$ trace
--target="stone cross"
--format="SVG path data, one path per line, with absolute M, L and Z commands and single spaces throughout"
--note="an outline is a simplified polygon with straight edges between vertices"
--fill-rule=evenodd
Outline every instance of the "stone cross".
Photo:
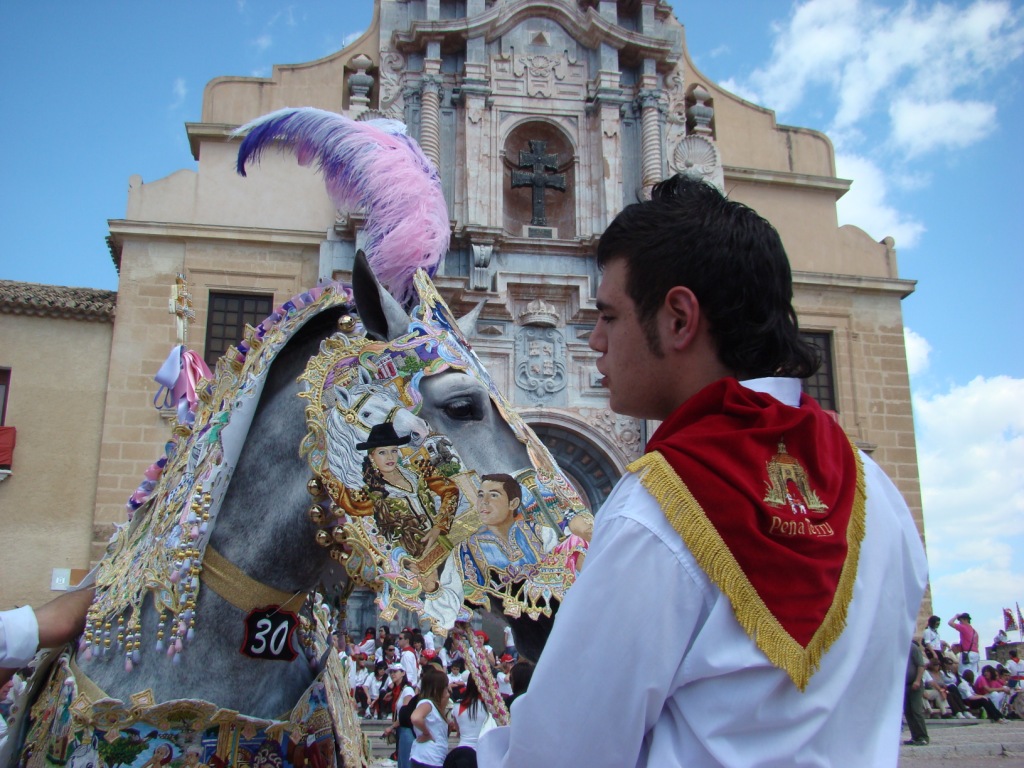
M 188 326 L 194 318 L 195 314 L 192 303 L 192 298 L 184 275 L 178 273 L 175 280 L 175 284 L 171 289 L 171 294 L 168 311 L 175 316 L 176 333 L 177 345 L 188 345 Z
M 547 172 L 557 170 L 558 155 L 554 154 L 545 154 L 546 141 L 529 140 L 530 151 L 520 151 L 520 168 L 530 170 L 513 170 L 511 184 L 512 188 L 528 186 L 532 188 L 532 217 L 531 224 L 535 226 L 547 226 L 544 196 L 545 187 L 566 191 L 566 174 Z

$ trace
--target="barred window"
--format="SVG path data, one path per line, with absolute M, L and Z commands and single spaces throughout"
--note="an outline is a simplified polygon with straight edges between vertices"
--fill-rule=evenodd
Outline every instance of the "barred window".
M 273 296 L 267 295 L 222 293 L 210 292 L 204 360 L 212 369 L 229 346 L 236 346 L 243 337 L 246 324 L 255 326 L 272 313 Z
M 821 365 L 817 373 L 803 380 L 802 385 L 803 392 L 814 398 L 824 410 L 838 411 L 835 387 L 832 346 L 832 332 L 801 332 L 800 336 L 818 349 L 821 359 Z

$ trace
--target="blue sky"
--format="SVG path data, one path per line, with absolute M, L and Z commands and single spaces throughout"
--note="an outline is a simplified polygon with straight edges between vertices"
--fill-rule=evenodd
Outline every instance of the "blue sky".
M 704 75 L 750 100 L 776 110 L 779 122 L 824 130 L 836 145 L 838 174 L 855 182 L 840 204 L 840 222 L 857 224 L 877 239 L 895 237 L 901 276 L 919 283 L 904 304 L 935 607 L 944 620 L 954 612 L 970 610 L 985 640 L 994 636 L 1002 608 L 1024 598 L 1024 568 L 1013 554 L 1024 552 L 1024 305 L 1018 294 L 1024 282 L 1019 223 L 1024 214 L 1024 156 L 1018 139 L 1024 119 L 1024 13 L 1020 2 L 988 0 L 946 2 L 859 0 L 677 2 L 691 55 Z M 332 53 L 370 24 L 372 0 L 306 0 L 290 4 L 249 0 L 113 1 L 76 2 L 0 2 L 0 64 L 4 77 L 0 139 L 6 151 L 0 182 L 0 279 L 115 289 L 118 281 L 105 244 L 106 219 L 123 217 L 130 175 L 153 181 L 181 168 L 194 168 L 183 123 L 200 121 L 203 87 L 221 75 L 270 76 L 272 64 L 308 61 Z

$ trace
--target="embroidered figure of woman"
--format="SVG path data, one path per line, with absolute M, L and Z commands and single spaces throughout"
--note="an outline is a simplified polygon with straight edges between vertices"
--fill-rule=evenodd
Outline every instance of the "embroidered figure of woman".
M 449 551 L 452 545 L 445 538 L 452 526 L 459 498 L 459 489 L 451 480 L 428 470 L 404 466 L 401 447 L 410 442 L 411 436 L 398 436 L 391 421 L 373 426 L 366 441 L 356 444 L 356 449 L 368 451 L 363 463 L 364 489 L 358 493 L 348 493 L 342 504 L 352 515 L 364 516 L 372 513 L 381 533 L 394 547 L 402 549 L 408 557 L 417 560 L 430 553 L 439 542 Z

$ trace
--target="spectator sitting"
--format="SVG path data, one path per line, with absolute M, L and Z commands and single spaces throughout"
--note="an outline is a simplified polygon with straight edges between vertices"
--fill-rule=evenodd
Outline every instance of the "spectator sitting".
M 985 696 L 1002 712 L 1011 690 L 998 679 L 995 668 L 991 666 L 986 666 L 982 668 L 982 674 L 974 681 L 974 690 L 980 695 Z
M 448 674 L 450 695 L 453 702 L 457 703 L 462 701 L 471 674 L 465 668 L 465 663 L 463 659 L 459 658 L 453 661 Z
M 1005 630 L 1000 629 L 994 639 L 993 645 L 1003 645 L 1008 644 L 1009 639 Z
M 948 694 L 939 676 L 940 664 L 936 658 L 927 659 L 925 670 L 922 676 L 923 689 L 922 694 L 926 705 L 929 709 L 929 714 L 935 714 L 944 717 L 952 717 L 953 713 L 948 703 Z
M 374 663 L 374 671 L 367 681 L 366 688 L 369 704 L 366 714 L 366 716 L 376 719 L 381 719 L 380 701 L 387 679 L 387 665 L 382 661 L 378 661 Z
M 1007 668 L 1010 675 L 1010 687 L 1020 687 L 1020 682 L 1024 677 L 1024 665 L 1019 656 L 1019 652 L 1015 646 L 1009 653 L 1009 658 L 1007 662 Z
M 941 662 L 940 678 L 947 691 L 947 701 L 956 719 L 976 719 L 965 703 L 958 687 L 961 681 L 957 668 L 957 661 L 944 656 Z
M 949 645 L 940 639 L 938 631 L 941 621 L 940 617 L 936 615 L 932 615 L 929 619 L 926 627 L 922 635 L 922 644 L 925 650 L 926 655 L 941 655 L 944 649 Z
M 961 695 L 969 708 L 982 708 L 990 721 L 997 723 L 1002 721 L 1002 716 L 1000 711 L 987 696 L 981 695 L 974 689 L 975 679 L 973 671 L 968 669 L 962 673 L 962 684 L 960 688 Z
M 358 708 L 358 717 L 366 717 L 370 702 L 368 688 L 369 682 L 373 675 L 367 667 L 367 657 L 365 653 L 358 652 L 354 655 L 352 660 L 355 664 L 354 671 L 350 679 L 350 686 L 353 696 Z

